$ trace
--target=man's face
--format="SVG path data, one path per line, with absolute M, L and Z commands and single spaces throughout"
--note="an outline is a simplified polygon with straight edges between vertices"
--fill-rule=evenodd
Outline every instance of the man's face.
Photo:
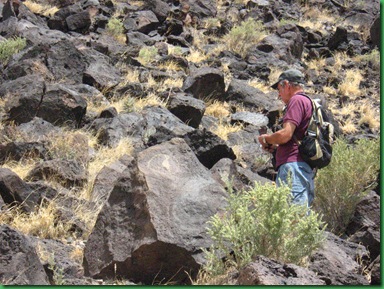
M 288 103 L 290 94 L 290 85 L 288 81 L 284 80 L 278 83 L 278 85 L 277 90 L 278 88 L 278 97 L 286 104 Z

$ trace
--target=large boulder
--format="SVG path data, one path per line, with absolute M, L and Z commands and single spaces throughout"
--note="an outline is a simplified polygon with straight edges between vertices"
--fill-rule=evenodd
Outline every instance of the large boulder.
M 250 110 L 256 110 L 266 112 L 274 106 L 274 100 L 270 99 L 265 93 L 258 89 L 251 86 L 245 80 L 233 79 L 230 83 L 226 92 L 225 100 L 237 104 L 242 105 Z
M 293 64 L 296 60 L 300 60 L 304 49 L 304 45 L 302 37 L 300 32 L 297 26 L 293 24 L 287 24 L 278 28 L 275 34 L 272 34 L 264 38 L 255 48 L 257 50 L 268 54 L 273 51 L 273 57 L 283 61 L 289 64 Z
M 212 99 L 223 99 L 225 91 L 224 74 L 220 70 L 213 68 L 207 67 L 203 67 L 191 72 L 191 73 L 185 80 L 182 88 L 185 92 L 190 93 L 196 98 L 203 100 Z
M 27 211 L 31 211 L 35 204 L 30 201 L 29 197 L 33 192 L 28 184 L 21 179 L 18 175 L 9 169 L 5 168 L 0 168 L 0 195 L 3 200 L 5 204 L 12 205 L 21 205 L 23 209 Z
M 29 157 L 45 159 L 48 153 L 48 152 L 44 144 L 40 142 L 11 142 L 4 145 L 0 144 L 0 164 L 10 160 L 19 161 L 24 158 Z
M 5 80 L 14 80 L 21 77 L 34 74 L 37 75 L 41 75 L 44 80 L 48 81 L 52 81 L 56 78 L 52 73 L 47 66 L 47 54 L 49 50 L 49 46 L 43 44 L 41 45 L 35 45 L 26 48 L 14 55 L 10 58 L 4 71 L 4 75 L 3 76 Z
M 159 144 L 163 142 L 167 141 L 175 137 L 181 137 L 190 132 L 194 130 L 191 126 L 189 126 L 183 122 L 176 116 L 167 109 L 163 107 L 159 106 L 154 106 L 152 107 L 148 106 L 143 109 L 142 114 L 146 121 L 146 133 L 143 135 L 144 141 L 147 145 L 152 145 Z
M 83 97 L 68 87 L 64 84 L 53 84 L 47 85 L 40 75 L 28 75 L 4 83 L 0 87 L 0 96 L 4 96 L 6 101 L 5 104 L 6 119 L 17 124 L 26 123 L 37 117 L 41 118 L 55 125 L 63 125 L 73 127 L 78 127 L 81 121 L 86 112 L 87 103 Z
M 87 103 L 85 99 L 80 94 L 63 84 L 55 84 L 51 85 L 47 85 L 45 93 L 37 109 L 36 116 L 41 118 L 55 125 L 62 126 L 78 127 L 86 113 Z
M 48 278 L 41 263 L 34 247 L 31 241 L 28 237 L 6 225 L 0 225 L 0 280 L 1 284 L 10 285 L 49 285 Z
M 353 216 L 351 220 L 346 229 L 346 232 L 349 236 L 350 241 L 364 245 L 369 251 L 371 260 L 374 260 L 380 253 L 380 196 L 375 193 L 377 192 L 371 191 L 368 195 L 361 200 L 357 205 Z
M 305 268 L 292 264 L 284 264 L 263 256 L 257 256 L 252 262 L 241 269 L 239 273 L 238 284 L 241 285 L 326 285 L 324 281 L 319 278 L 315 273 Z
M 101 60 L 91 63 L 90 65 L 85 71 L 83 75 L 83 80 L 82 78 L 83 83 L 93 86 L 101 90 L 108 90 L 116 86 L 120 81 L 120 74 L 119 70 L 109 63 L 100 59 Z
M 67 40 L 63 40 L 56 43 L 52 45 L 47 53 L 47 57 L 46 61 L 48 69 L 51 71 L 54 76 L 56 81 L 61 81 L 65 80 L 65 84 L 77 84 L 82 83 L 82 75 L 87 67 L 87 60 L 85 56 L 76 48 L 74 44 Z
M 124 176 L 124 170 L 128 169 L 131 161 L 130 157 L 124 154 L 120 159 L 116 161 L 111 164 L 105 166 L 100 170 L 95 179 L 93 185 L 91 193 L 91 199 L 95 201 L 100 201 L 105 202 L 108 198 L 115 185 L 115 183 L 120 177 Z
M 378 15 L 373 22 L 370 29 L 370 38 L 372 45 L 378 47 L 380 51 L 381 28 L 380 25 L 380 14 L 378 14 Z
M 116 117 L 112 118 L 99 118 L 94 120 L 88 128 L 97 135 L 99 143 L 106 146 L 113 147 L 117 146 L 120 141 L 121 140 L 128 137 L 133 140 L 134 146 L 140 149 L 143 145 L 141 138 L 145 130 L 146 126 L 146 122 L 142 115 L 133 111 L 132 113 L 119 113 Z
M 154 12 L 146 10 L 142 11 L 139 11 L 132 13 L 126 16 L 131 20 L 129 21 L 134 21 L 136 25 L 136 30 L 142 33 L 147 34 L 152 31 L 157 29 L 159 25 L 159 21 Z
M 201 248 L 208 248 L 212 243 L 205 230 L 206 223 L 212 215 L 225 206 L 226 191 L 210 176 L 208 169 L 202 166 L 186 143 L 182 139 L 176 138 L 168 142 L 151 147 L 139 153 L 137 162 L 132 157 L 127 169 L 123 170 L 123 175 L 116 183 L 97 219 L 95 226 L 87 242 L 84 253 L 84 263 L 85 273 L 96 278 L 101 278 L 121 276 L 137 282 L 152 284 L 171 281 L 181 284 L 190 284 L 190 277 L 195 278 L 198 270 L 204 260 Z
M 310 263 L 308 268 L 316 273 L 320 279 L 324 280 L 327 285 L 368 285 L 369 283 L 367 279 L 361 274 L 363 263 L 359 264 L 356 260 L 363 260 L 368 258 L 368 252 L 364 246 L 344 240 L 329 232 L 326 232 L 326 239 L 323 247 L 317 250 L 310 258 Z
M 197 129 L 185 135 L 184 138 L 189 146 L 190 146 L 197 157 L 202 164 L 210 170 L 220 159 L 227 158 L 234 160 L 236 156 L 231 148 L 223 140 L 213 133 L 205 129 Z
M 49 177 L 55 180 L 60 184 L 67 188 L 71 188 L 75 186 L 80 186 L 84 185 L 87 181 L 87 173 L 84 167 L 80 162 L 73 160 L 65 160 L 55 159 L 53 160 L 45 161 L 36 165 L 28 174 L 25 179 L 29 181 L 35 181 L 44 180 Z
M 169 102 L 167 107 L 169 111 L 175 115 L 185 123 L 194 128 L 198 128 L 205 111 L 205 105 L 204 101 L 197 99 L 187 95 L 181 94 L 176 94 L 174 97 L 170 98 Z
M 4 82 L 0 87 L 0 97 L 5 98 L 5 105 L 4 107 L 7 120 L 12 121 L 17 124 L 29 122 L 35 117 L 42 98 L 44 94 L 45 87 L 45 83 L 41 76 L 32 74 L 27 76 L 21 77 L 11 81 Z

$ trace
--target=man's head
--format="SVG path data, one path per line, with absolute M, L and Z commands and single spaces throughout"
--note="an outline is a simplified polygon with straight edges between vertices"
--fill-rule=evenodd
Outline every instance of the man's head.
M 299 71 L 295 69 L 291 69 L 284 71 L 279 77 L 278 81 L 271 88 L 278 89 L 279 97 L 283 102 L 287 104 L 292 96 L 298 92 L 302 92 L 303 90 L 302 84 L 306 83 L 305 82 L 304 79 L 304 75 Z
M 274 89 L 276 89 L 278 88 L 278 84 L 284 80 L 286 80 L 291 83 L 296 84 L 305 84 L 304 75 L 299 70 L 295 69 L 289 69 L 285 71 L 279 76 L 279 77 L 277 82 L 274 85 L 270 86 Z

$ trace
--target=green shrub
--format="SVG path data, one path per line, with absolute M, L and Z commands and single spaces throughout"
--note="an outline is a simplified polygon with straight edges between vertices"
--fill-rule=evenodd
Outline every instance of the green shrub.
M 107 28 L 108 32 L 112 34 L 112 35 L 117 37 L 118 36 L 124 33 L 124 29 L 122 21 L 119 19 L 113 17 L 111 18 L 110 18 L 107 24 Z
M 124 102 L 123 105 L 123 111 L 126 113 L 130 113 L 135 111 L 135 105 L 136 99 L 132 97 L 127 97 Z
M 250 18 L 238 25 L 233 27 L 228 34 L 223 37 L 223 41 L 228 50 L 237 53 L 243 57 L 247 54 L 248 50 L 260 41 L 265 35 L 265 31 L 263 27 L 263 23 L 260 21 L 256 21 Z
M 274 184 L 261 185 L 256 183 L 254 189 L 236 194 L 230 191 L 227 210 L 223 213 L 214 215 L 209 222 L 208 233 L 213 240 L 213 244 L 210 250 L 206 250 L 207 263 L 202 268 L 204 273 L 213 276 L 223 274 L 227 266 L 234 266 L 238 268 L 250 262 L 255 255 L 262 255 L 285 262 L 301 264 L 304 258 L 320 246 L 324 238 L 323 229 L 318 229 L 324 226 L 318 214 L 314 212 L 306 216 L 307 208 L 296 205 L 290 205 L 291 191 L 287 186 L 277 188 Z M 223 263 L 221 258 L 227 258 L 227 263 Z
M 147 47 L 140 48 L 138 60 L 143 64 L 149 63 L 154 60 L 154 59 L 158 53 L 158 49 L 155 47 Z
M 10 57 L 15 54 L 17 53 L 26 47 L 26 39 L 20 37 L 16 37 L 12 39 L 8 39 L 4 41 L 0 42 L 0 61 L 4 64 L 6 64 Z
M 315 190 L 316 194 L 314 202 L 314 209 L 323 215 L 323 219 L 328 225 L 329 230 L 337 234 L 342 234 L 344 231 L 353 214 L 357 204 L 366 194 L 367 189 L 374 187 L 380 165 L 380 140 L 371 140 L 361 139 L 353 146 L 348 145 L 344 139 L 338 139 L 333 146 L 333 156 L 330 165 L 318 171 L 315 181 Z

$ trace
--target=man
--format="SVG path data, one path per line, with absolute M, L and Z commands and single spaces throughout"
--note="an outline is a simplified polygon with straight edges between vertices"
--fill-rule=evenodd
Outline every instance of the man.
M 263 134 L 258 137 L 258 140 L 261 144 L 263 149 L 272 153 L 276 148 L 276 159 L 277 177 L 276 182 L 279 187 L 284 183 L 292 186 L 293 203 L 303 205 L 310 206 L 314 198 L 314 190 L 313 171 L 309 165 L 302 159 L 298 150 L 297 140 L 302 140 L 312 114 L 312 106 L 311 102 L 303 93 L 304 75 L 299 71 L 295 69 L 290 69 L 285 71 L 280 75 L 278 81 L 271 87 L 278 90 L 278 96 L 286 105 L 285 113 L 283 117 L 283 125 L 281 129 L 271 134 Z

